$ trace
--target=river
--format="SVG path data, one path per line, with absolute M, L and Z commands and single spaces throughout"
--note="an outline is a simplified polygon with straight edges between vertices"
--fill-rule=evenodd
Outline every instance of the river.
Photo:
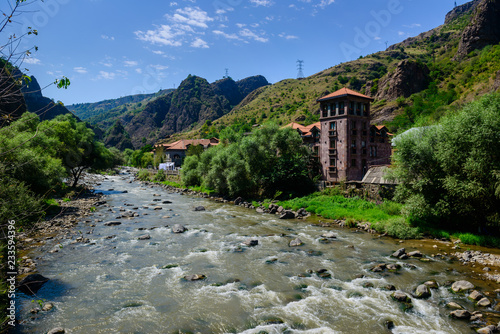
M 73 243 L 72 239 L 45 244 L 31 256 L 38 257 L 38 271 L 51 280 L 38 291 L 36 298 L 52 302 L 55 306 L 52 311 L 32 315 L 28 312 L 34 307 L 33 297 L 21 294 L 18 300 L 20 317 L 24 323 L 17 328 L 19 333 L 44 333 L 55 327 L 63 327 L 71 333 L 388 333 L 386 321 L 394 322 L 392 333 L 471 333 L 468 323 L 451 319 L 445 305 L 452 300 L 472 310 L 474 305 L 463 296 L 452 294 L 443 283 L 466 278 L 458 269 L 458 264 L 438 259 L 426 263 L 415 259 L 401 260 L 389 257 L 399 246 L 395 240 L 385 240 L 366 233 L 355 233 L 350 229 L 334 229 L 317 226 L 314 220 L 281 220 L 275 216 L 201 198 L 172 193 L 158 187 L 150 188 L 138 183 L 128 183 L 134 178 L 130 173 L 105 178 L 97 188 L 107 194 L 107 206 L 99 206 L 88 223 L 82 220 L 76 227 L 91 243 Z M 428 300 L 413 299 L 413 309 L 405 312 L 384 287 L 391 284 L 399 290 L 411 293 L 417 285 L 433 278 L 441 285 Z M 378 263 L 398 263 L 403 267 L 396 272 L 373 273 L 369 270 Z M 326 243 L 319 238 L 322 234 L 333 230 L 338 237 Z M 121 210 L 138 212 L 138 217 L 117 219 Z M 171 233 L 173 224 L 183 224 L 188 230 L 181 234 Z M 207 275 L 205 280 L 187 281 L 182 277 L 194 274 Z M 305 243 L 299 247 L 289 247 L 289 241 L 298 237 Z M 248 247 L 241 244 L 250 238 L 258 240 L 258 246 Z M 332 278 L 320 278 L 316 272 L 325 268 Z M 121 221 L 120 226 L 104 226 L 108 221 Z M 207 211 L 193 211 L 196 206 L 204 206 Z M 149 240 L 137 240 L 147 234 L 151 235 Z M 58 252 L 50 253 L 56 247 Z

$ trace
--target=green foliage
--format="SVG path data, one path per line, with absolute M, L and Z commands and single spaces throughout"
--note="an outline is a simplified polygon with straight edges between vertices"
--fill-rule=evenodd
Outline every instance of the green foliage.
M 29 188 L 25 183 L 4 174 L 0 173 L 0 219 L 2 222 L 6 222 L 10 220 L 16 220 L 16 227 L 25 229 L 32 226 L 37 221 L 44 216 L 44 205 L 42 199 L 33 192 Z
M 158 182 L 162 182 L 166 180 L 166 175 L 165 170 L 161 169 L 160 168 L 153 178 L 153 181 Z
M 142 169 L 138 172 L 137 176 L 137 180 L 138 179 L 142 181 L 150 181 L 150 176 L 151 176 L 149 171 L 144 169 Z
M 281 129 L 275 125 L 269 125 L 260 127 L 247 136 L 242 136 L 241 132 L 237 132 L 232 128 L 228 128 L 221 132 L 221 144 L 204 152 L 198 157 L 194 155 L 186 158 L 182 170 L 182 178 L 184 183 L 189 186 L 202 185 L 220 194 L 254 196 L 273 196 L 278 190 L 291 194 L 297 194 L 310 192 L 313 186 L 307 167 L 309 153 L 303 145 L 300 137 L 297 132 L 290 128 Z
M 498 237 L 493 236 L 477 235 L 470 233 L 455 233 L 452 237 L 459 239 L 463 244 L 481 246 L 493 247 L 500 248 L 500 238 Z
M 411 227 L 402 216 L 397 218 L 393 218 L 387 221 L 384 228 L 386 233 L 391 236 L 401 239 L 417 239 L 422 237 L 418 227 Z
M 356 221 L 384 222 L 393 217 L 400 217 L 397 215 L 391 215 L 378 205 L 356 197 L 350 198 L 345 198 L 340 188 L 332 188 L 321 192 L 317 192 L 301 198 L 297 198 L 286 201 L 279 202 L 279 204 L 288 209 L 297 210 L 301 208 L 305 208 L 309 212 L 316 214 L 329 219 L 345 219 L 350 218 Z M 394 211 L 390 213 L 396 213 Z
M 500 140 L 500 94 L 492 94 L 468 105 L 454 114 L 443 118 L 439 125 L 414 131 L 401 136 L 395 140 L 397 149 L 393 157 L 395 166 L 394 177 L 401 182 L 396 191 L 396 199 L 405 201 L 404 213 L 413 222 L 420 225 L 431 224 L 449 229 L 495 233 L 500 227 L 498 211 L 500 204 L 500 180 L 498 171 L 500 170 L 500 148 L 497 144 Z

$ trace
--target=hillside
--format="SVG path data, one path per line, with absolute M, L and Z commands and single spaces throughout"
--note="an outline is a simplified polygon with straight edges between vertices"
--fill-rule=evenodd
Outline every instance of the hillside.
M 161 139 L 178 132 L 189 130 L 196 126 L 219 118 L 226 114 L 250 92 L 269 83 L 263 76 L 250 77 L 236 82 L 230 78 L 225 78 L 210 84 L 205 79 L 190 75 L 180 84 L 177 89 L 148 103 L 143 110 L 135 114 L 131 120 L 121 115 L 120 119 L 125 125 L 126 132 L 128 133 L 135 148 L 138 148 L 145 144 L 152 144 Z
M 423 125 L 432 123 L 451 110 L 482 95 L 500 89 L 500 35 L 495 19 L 500 17 L 498 13 L 500 1 L 476 0 L 456 8 L 447 14 L 444 24 L 434 29 L 391 46 L 385 51 L 381 51 L 356 60 L 340 64 L 303 79 L 287 79 L 272 85 L 262 87 L 252 93 L 229 113 L 209 125 L 181 135 L 189 137 L 203 137 L 210 136 L 227 126 L 271 122 L 286 124 L 292 121 L 308 124 L 318 121 L 319 115 L 316 99 L 345 86 L 373 97 L 375 101 L 372 107 L 373 123 L 388 125 L 392 131 L 402 130 L 417 124 Z
M 118 118 L 130 119 L 137 113 L 143 110 L 146 104 L 154 100 L 158 97 L 170 93 L 174 89 L 165 89 L 152 94 L 139 94 L 122 97 L 115 99 L 111 99 L 93 103 L 80 103 L 67 106 L 67 108 L 81 119 L 106 131 L 110 129 Z

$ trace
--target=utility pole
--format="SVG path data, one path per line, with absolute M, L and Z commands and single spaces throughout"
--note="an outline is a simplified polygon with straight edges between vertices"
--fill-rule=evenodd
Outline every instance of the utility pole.
M 225 76 L 224 74 L 223 78 L 229 78 L 229 69 L 227 68 L 225 68 Z
M 386 46 L 386 51 L 388 47 L 388 41 L 385 42 Z
M 302 60 L 297 60 L 297 66 L 298 72 L 297 79 L 301 79 L 304 78 L 303 69 L 303 65 L 304 61 Z

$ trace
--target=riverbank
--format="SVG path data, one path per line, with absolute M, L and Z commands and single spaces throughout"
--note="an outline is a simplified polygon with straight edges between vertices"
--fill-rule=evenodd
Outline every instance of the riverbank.
M 253 290 L 250 286 L 255 281 L 262 281 L 262 278 L 253 278 L 245 282 L 246 275 L 241 273 L 251 270 L 253 266 L 262 263 L 262 256 L 253 257 L 251 254 L 264 253 L 266 262 L 257 272 L 271 270 L 273 279 L 279 277 L 287 277 L 291 274 L 297 277 L 292 280 L 303 280 L 310 284 L 314 284 L 315 273 L 312 278 L 307 278 L 306 269 L 328 268 L 330 272 L 336 276 L 331 283 L 358 294 L 368 295 L 380 302 L 384 302 L 382 289 L 383 279 L 393 279 L 392 284 L 410 295 L 421 279 L 415 277 L 425 277 L 425 281 L 432 278 L 433 273 L 429 274 L 429 269 L 420 270 L 410 270 L 412 266 L 440 270 L 439 275 L 449 270 L 440 264 L 445 258 L 437 257 L 438 252 L 445 256 L 449 256 L 447 244 L 435 242 L 435 248 L 425 240 L 407 240 L 402 242 L 377 234 L 364 233 L 361 228 L 341 228 L 341 221 L 332 221 L 312 215 L 305 220 L 277 220 L 278 216 L 269 217 L 264 213 L 258 213 L 259 207 L 254 206 L 254 210 L 246 211 L 241 208 L 254 205 L 243 201 L 236 207 L 235 202 L 186 189 L 175 189 L 153 183 L 145 183 L 127 186 L 130 178 L 120 181 L 121 177 L 108 179 L 102 189 L 130 190 L 142 194 L 133 200 L 127 196 L 132 194 L 119 195 L 104 197 L 110 210 L 102 208 L 94 217 L 78 216 L 77 220 L 81 222 L 79 229 L 83 232 L 69 235 L 71 240 L 60 239 L 66 245 L 56 254 L 47 254 L 49 258 L 58 258 L 57 263 L 72 254 L 93 250 L 89 254 L 97 255 L 96 250 L 101 249 L 103 257 L 99 260 L 93 258 L 89 263 L 91 267 L 97 266 L 97 272 L 100 276 L 95 282 L 87 281 L 91 285 L 97 286 L 114 284 L 120 282 L 113 291 L 129 290 L 123 283 L 136 278 L 141 282 L 145 279 L 149 280 L 153 279 L 161 287 L 166 288 L 165 279 L 171 275 L 170 270 L 162 270 L 153 266 L 154 260 L 143 263 L 146 259 L 136 259 L 134 254 L 142 249 L 146 250 L 147 254 L 157 254 L 162 250 L 159 266 L 174 263 L 180 267 L 171 271 L 179 271 L 179 277 L 185 274 L 179 270 L 187 270 L 187 274 L 199 273 L 208 274 L 209 283 L 205 285 L 200 283 L 200 290 L 194 291 L 206 293 L 206 297 L 213 298 L 216 291 L 229 289 L 231 285 L 223 284 L 218 288 L 219 280 L 236 279 L 242 279 L 249 287 L 248 290 L 241 290 L 243 295 L 252 294 L 258 299 L 260 288 Z M 224 273 L 217 278 L 213 261 L 228 257 L 232 258 L 235 252 L 224 250 L 229 246 L 227 238 L 236 239 L 238 243 L 252 236 L 258 238 L 258 247 L 249 248 L 241 255 L 234 255 L 238 257 L 232 265 L 241 266 L 242 271 L 238 275 L 224 269 L 233 267 L 220 265 Z M 477 282 L 471 279 L 477 290 L 488 297 L 494 305 L 489 309 L 477 309 L 473 306 L 465 305 L 474 314 L 476 321 L 480 314 L 491 323 L 490 312 L 497 302 L 498 297 L 492 287 L 485 285 L 483 281 Z M 406 260 L 390 259 L 381 254 L 382 249 L 387 249 L 387 244 L 392 244 L 394 251 L 405 247 L 408 253 L 418 249 L 423 254 L 422 258 L 428 262 L 412 257 Z M 189 230 L 185 236 L 181 237 L 169 234 L 165 228 L 165 223 L 170 224 L 186 216 Z M 287 247 L 279 245 L 299 235 L 306 245 L 303 249 L 299 247 L 295 249 L 289 248 L 287 252 L 280 249 Z M 392 273 L 390 269 L 384 269 L 380 274 L 374 271 L 377 264 L 389 264 L 393 262 L 401 264 L 402 268 L 396 273 Z M 339 266 L 341 262 L 349 262 L 353 257 L 361 259 L 360 266 L 351 266 L 347 274 L 343 274 Z M 110 227 L 93 219 L 101 217 L 105 222 L 118 216 L 124 216 L 121 220 L 122 226 Z M 184 251 L 191 250 L 186 256 L 174 256 L 171 248 L 182 240 L 186 240 L 184 246 L 179 245 L 179 249 Z M 451 276 L 453 280 L 469 280 L 467 273 L 468 267 L 463 266 L 459 273 L 455 273 Z M 63 272 L 66 276 L 66 266 L 62 265 L 50 273 L 41 273 L 53 278 L 54 274 Z M 121 212 L 120 208 L 139 213 L 138 218 L 125 218 L 124 213 L 129 211 Z M 376 250 L 378 245 L 386 245 L 376 251 L 376 259 L 372 254 L 372 248 L 367 245 L 363 246 L 360 240 L 368 241 Z M 314 300 L 304 291 L 296 291 L 292 296 L 298 293 L 302 294 L 306 305 Z M 115 270 L 105 273 L 100 272 L 100 268 L 107 268 L 115 262 L 119 262 Z M 150 302 L 145 302 L 141 296 L 138 308 L 126 308 L 122 311 L 142 310 L 141 304 L 145 303 L 150 307 Z M 216 219 L 215 224 L 206 222 L 199 224 L 199 220 L 211 215 Z M 195 203 L 201 203 L 206 206 L 207 210 L 194 213 Z M 434 301 L 421 302 L 415 299 L 414 304 L 417 309 L 421 305 L 434 305 Z M 325 239 L 326 244 L 315 242 L 322 233 L 330 232 Z M 151 239 L 147 241 L 137 241 L 140 236 L 144 234 L 146 230 Z M 201 270 L 193 269 L 190 264 L 199 260 Z M 358 285 L 371 282 L 375 284 L 375 288 L 365 287 L 358 287 Z M 445 279 L 434 276 L 442 287 L 446 286 Z M 240 256 L 252 256 L 250 262 L 238 260 Z M 222 238 L 214 244 L 215 229 Z M 53 241 L 52 245 L 57 247 L 44 247 L 47 249 L 58 250 L 57 241 Z M 179 210 L 174 205 L 178 202 L 187 202 Z M 92 235 L 86 236 L 86 231 L 90 231 L 95 223 L 95 231 Z M 281 263 L 287 262 L 298 256 L 302 261 L 293 261 L 286 265 Z M 73 287 L 76 275 L 68 273 Z M 127 293 L 123 303 L 129 304 L 131 296 Z M 438 300 L 443 300 L 439 295 L 445 291 L 433 292 Z M 193 197 L 200 197 L 213 200 L 212 204 L 208 201 L 197 199 Z M 320 292 L 326 295 L 338 290 L 327 290 Z M 344 294 L 339 291 L 336 298 L 345 298 Z M 323 284 L 319 283 L 314 289 L 324 289 Z M 262 229 L 260 227 L 264 221 L 271 222 Z M 338 235 L 338 239 L 329 239 L 332 233 Z M 126 265 L 130 262 L 141 262 L 134 266 Z M 228 218 L 231 223 L 221 227 Z M 127 260 L 124 256 L 123 251 L 130 254 Z M 183 199 L 177 194 L 190 195 Z M 91 239 L 88 244 L 84 244 L 86 237 Z M 207 241 L 200 244 L 191 244 L 203 240 Z M 62 308 L 63 304 L 57 305 L 57 299 L 54 306 Z M 154 315 L 156 309 L 150 308 L 150 312 Z M 126 278 L 122 282 L 122 274 L 127 274 Z M 78 261 L 67 261 L 67 263 L 81 263 Z M 282 291 L 278 285 L 274 291 Z M 281 267 L 282 273 L 274 272 Z M 177 281 L 174 276 L 172 281 L 168 285 Z M 344 302 L 349 302 L 352 297 L 348 297 Z M 89 277 L 97 278 L 93 272 Z M 363 304 L 363 300 L 358 300 L 357 304 Z M 433 261 L 432 253 L 434 254 L 437 261 Z M 210 283 L 218 284 L 211 288 Z M 231 220 L 239 219 L 237 224 Z M 83 261 L 85 257 L 76 256 Z M 185 264 L 186 257 L 191 260 Z M 298 264 L 302 267 L 294 270 Z M 209 267 L 203 266 L 208 261 Z M 167 199 L 175 203 L 169 204 Z M 281 226 L 287 228 L 278 228 L 274 226 Z M 125 264 L 127 269 L 120 267 Z M 120 244 L 126 245 L 120 249 Z M 119 246 L 115 251 L 113 246 Z M 147 286 L 154 288 L 155 284 Z M 452 267 L 457 268 L 456 262 Z M 369 262 L 362 262 L 372 258 Z M 84 262 L 81 266 L 88 266 Z M 160 187 L 166 190 L 161 192 Z M 367 253 L 357 254 L 361 251 Z M 131 282 L 133 286 L 138 283 Z M 111 183 L 116 181 L 116 186 Z M 220 205 L 221 200 L 225 205 Z M 174 208 L 172 213 L 169 208 Z M 168 211 L 167 216 L 163 212 Z M 381 240 L 374 242 L 369 240 Z M 65 305 L 66 310 L 70 307 Z M 136 306 L 137 301 L 133 300 Z M 306 247 L 311 247 L 311 251 Z

